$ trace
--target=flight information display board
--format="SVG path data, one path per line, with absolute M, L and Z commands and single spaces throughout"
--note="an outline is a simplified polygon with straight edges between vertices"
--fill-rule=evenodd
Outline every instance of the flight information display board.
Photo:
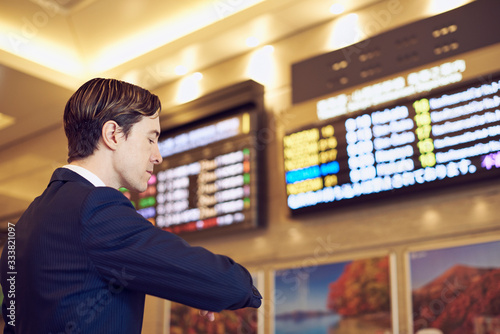
M 258 122 L 256 111 L 248 110 L 224 118 L 207 122 L 162 135 L 159 140 L 159 149 L 164 161 L 157 166 L 146 191 L 129 197 L 134 204 L 138 212 L 158 227 L 177 234 L 204 230 L 227 229 L 245 229 L 257 226 L 257 196 L 258 180 L 257 165 L 258 161 L 255 135 Z
M 442 186 L 495 177 L 500 175 L 500 75 L 487 83 L 481 83 L 477 80 L 412 100 L 406 99 L 402 102 L 367 112 L 345 115 L 287 133 L 284 139 L 284 158 L 288 207 L 295 213 L 321 207 L 329 207 Z

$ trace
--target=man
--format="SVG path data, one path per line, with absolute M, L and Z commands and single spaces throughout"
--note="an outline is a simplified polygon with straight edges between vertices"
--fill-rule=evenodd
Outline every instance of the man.
M 112 79 L 92 79 L 79 88 L 69 100 L 64 110 L 64 127 L 68 142 L 68 165 L 55 171 L 45 192 L 35 199 L 15 226 L 15 262 L 9 262 L 8 256 L 1 256 L 1 282 L 5 297 L 2 308 L 6 325 L 4 333 L 120 333 L 141 333 L 145 294 L 149 294 L 209 311 L 261 306 L 261 296 L 255 288 L 247 270 L 227 257 L 214 254 L 200 247 L 192 247 L 179 237 L 156 228 L 136 212 L 128 199 L 117 190 L 121 186 L 141 192 L 145 190 L 154 166 L 162 161 L 158 147 L 160 102 L 157 96 L 137 86 Z

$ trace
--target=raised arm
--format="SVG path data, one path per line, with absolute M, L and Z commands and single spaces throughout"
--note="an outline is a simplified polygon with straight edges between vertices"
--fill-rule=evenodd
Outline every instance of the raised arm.
M 178 236 L 156 228 L 136 212 L 130 202 L 116 189 L 101 187 L 92 191 L 86 199 L 81 212 L 82 229 L 81 234 L 82 242 L 93 264 L 106 280 L 120 288 L 136 290 L 201 309 L 218 312 L 225 309 L 236 309 L 246 307 L 259 307 L 261 303 L 261 295 L 253 285 L 251 277 L 247 270 L 228 257 L 214 254 L 204 248 L 191 246 Z

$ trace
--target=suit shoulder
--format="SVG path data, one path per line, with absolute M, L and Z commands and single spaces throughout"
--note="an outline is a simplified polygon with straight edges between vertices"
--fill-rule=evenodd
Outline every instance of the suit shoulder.
M 111 187 L 93 187 L 89 193 L 91 196 L 99 198 L 100 197 L 111 198 L 119 200 L 129 200 L 125 196 L 121 191 Z
M 135 210 L 132 204 L 128 198 L 120 191 L 114 188 L 108 187 L 94 187 L 89 191 L 85 197 L 85 204 L 91 207 L 96 207 L 121 206 L 125 206 Z

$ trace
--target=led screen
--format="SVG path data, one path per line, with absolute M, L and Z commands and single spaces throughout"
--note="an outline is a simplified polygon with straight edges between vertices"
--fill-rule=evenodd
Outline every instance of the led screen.
M 311 208 L 326 207 L 395 195 L 407 192 L 499 176 L 500 158 L 500 113 L 499 76 L 495 76 L 487 83 L 477 80 L 412 100 L 408 99 L 379 109 L 336 117 L 286 134 L 284 138 L 284 158 L 288 207 L 294 212 L 307 211 Z

